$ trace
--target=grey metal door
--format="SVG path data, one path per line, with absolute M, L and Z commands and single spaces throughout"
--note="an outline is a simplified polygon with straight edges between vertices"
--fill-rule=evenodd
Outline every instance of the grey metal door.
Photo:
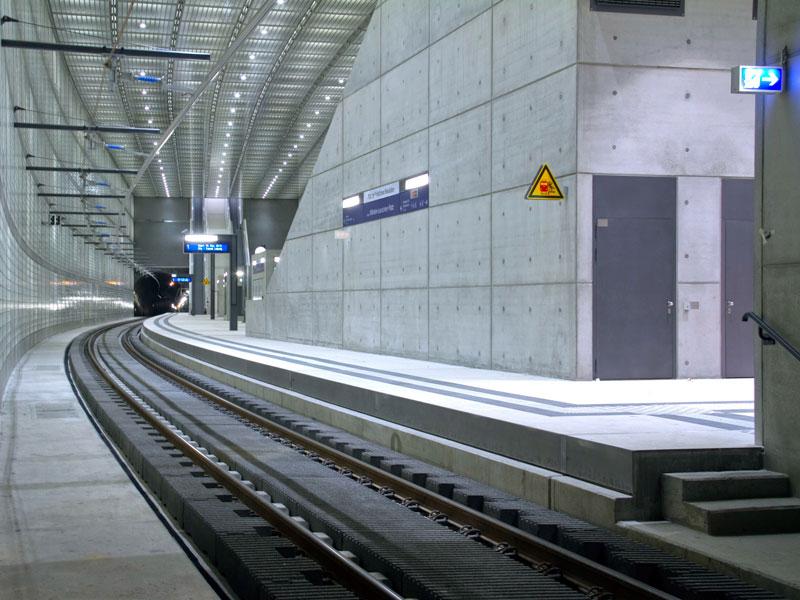
M 593 182 L 594 233 L 593 328 L 594 373 L 599 379 L 638 379 L 671 378 L 675 376 L 675 290 L 676 182 L 675 178 L 653 177 L 595 176 Z
M 740 320 L 743 314 L 752 310 L 754 299 L 754 192 L 752 180 L 722 180 L 723 289 L 722 307 L 723 321 L 723 373 L 725 377 L 754 377 L 754 351 L 753 330 L 751 325 Z

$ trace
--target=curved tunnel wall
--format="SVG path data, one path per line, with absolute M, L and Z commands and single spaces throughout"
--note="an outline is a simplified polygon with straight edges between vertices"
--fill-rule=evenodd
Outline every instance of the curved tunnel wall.
M 13 129 L 14 118 L 43 122 L 73 123 L 87 114 L 63 58 L 59 54 L 3 49 L 0 70 L 0 198 L 0 355 L 0 390 L 4 386 L 12 369 L 25 352 L 44 338 L 58 331 L 82 324 L 132 316 L 132 269 L 76 235 L 81 229 L 50 225 L 47 200 L 36 195 L 42 190 L 57 192 L 77 192 L 68 174 L 32 173 L 25 171 L 27 153 L 36 157 L 34 164 L 47 165 L 69 164 L 85 158 L 89 163 L 114 164 L 103 150 L 82 157 L 83 139 L 74 133 Z M 3 0 L 1 12 L 25 21 L 48 25 L 51 21 L 46 2 Z M 45 29 L 28 28 L 18 31 L 5 30 L 4 35 L 54 42 L 51 32 Z M 57 208 L 63 210 L 81 210 L 78 199 L 57 199 Z M 129 207 L 114 200 L 103 201 L 110 212 L 130 212 Z M 110 176 L 107 181 L 118 189 L 125 184 L 119 177 Z M 15 115 L 14 105 L 26 108 Z M 121 222 L 129 223 L 127 214 Z

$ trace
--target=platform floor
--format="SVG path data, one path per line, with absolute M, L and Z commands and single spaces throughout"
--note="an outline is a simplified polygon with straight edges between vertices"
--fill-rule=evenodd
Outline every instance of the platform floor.
M 568 381 L 500 371 L 471 368 L 399 357 L 277 341 L 246 336 L 243 324 L 238 332 L 229 331 L 227 320 L 211 320 L 207 317 L 178 314 L 159 317 L 150 323 L 195 345 L 218 350 L 267 365 L 276 365 L 377 391 L 519 424 L 532 426 L 576 438 L 631 450 L 726 448 L 748 446 L 754 443 L 754 391 L 752 379 L 609 381 Z
M 146 598 L 205 599 L 218 598 L 138 492 L 95 431 L 79 404 L 65 375 L 63 360 L 66 345 L 81 330 L 75 330 L 47 339 L 23 357 L 0 400 L 0 598 L 29 599 L 137 599 Z

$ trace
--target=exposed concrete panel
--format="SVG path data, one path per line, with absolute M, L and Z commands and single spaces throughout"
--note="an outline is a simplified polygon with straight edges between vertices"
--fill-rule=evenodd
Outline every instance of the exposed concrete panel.
M 265 337 L 276 339 L 286 339 L 287 335 L 287 316 L 286 305 L 287 294 L 282 293 L 278 294 L 267 294 L 265 299 L 266 303 L 266 314 Z
M 677 272 L 678 282 L 708 283 L 713 282 L 719 283 L 721 268 L 721 180 L 717 178 L 692 177 L 678 179 L 677 194 Z
M 342 241 L 335 238 L 333 232 L 328 231 L 313 235 L 313 289 L 317 291 L 342 290 Z
M 677 290 L 677 367 L 678 377 L 721 377 L 721 306 L 719 283 L 678 283 Z M 686 305 L 692 306 L 693 302 L 700 308 L 685 310 Z
M 267 293 L 288 292 L 288 264 L 286 247 L 284 246 L 279 263 L 275 264 L 273 272 L 267 284 Z
M 547 162 L 556 177 L 576 171 L 576 67 L 571 67 L 536 82 L 496 100 L 493 109 L 492 140 L 492 185 L 494 191 L 531 183 L 539 165 Z
M 524 198 L 528 187 L 524 187 L 494 194 L 492 202 L 492 275 L 494 285 L 522 284 L 575 281 L 575 254 L 576 204 L 574 200 L 556 201 L 529 201 Z M 563 178 L 562 184 L 574 189 L 575 176 Z
M 245 302 L 245 311 L 246 317 L 245 330 L 248 336 L 263 337 L 266 329 L 266 303 L 263 299 L 259 300 L 252 300 L 248 298 Z
M 587 174 L 577 174 L 576 183 L 567 194 L 567 202 L 576 202 L 576 270 L 578 282 L 591 283 L 593 279 L 594 229 L 592 176 Z
M 375 352 L 380 350 L 381 293 L 378 289 L 374 291 L 347 291 L 343 293 L 343 345 L 351 349 Z
M 381 220 L 381 254 L 382 288 L 413 288 L 428 286 L 428 212 L 423 210 Z
M 752 177 L 754 162 L 752 139 L 754 124 L 753 97 L 746 95 L 730 94 L 730 72 L 581 65 L 579 72 L 578 142 L 580 150 L 579 170 L 591 172 L 660 175 L 694 175 Z
M 341 163 L 343 154 L 342 145 L 343 129 L 342 104 L 338 104 L 333 116 L 316 162 L 313 169 L 313 174 L 317 174 L 328 170 Z
M 753 0 L 686 0 L 684 18 L 667 18 L 657 15 L 644 15 L 619 12 L 591 11 L 588 2 L 579 2 L 579 58 L 581 62 L 652 66 L 730 69 L 732 65 L 753 64 L 755 53 L 756 21 L 752 19 Z
M 797 400 L 800 383 L 797 361 L 778 345 L 762 347 L 761 373 L 763 405 L 763 442 L 766 448 L 768 468 L 776 468 L 791 475 L 796 490 L 800 477 L 800 436 L 796 436 L 800 420 L 800 404 Z M 800 266 L 796 263 L 786 265 L 765 265 L 762 272 L 763 282 L 763 314 L 795 347 L 800 347 L 800 299 L 797 292 L 800 287 Z
M 381 83 L 382 87 L 381 118 L 381 144 L 385 145 L 426 127 L 428 123 L 428 51 L 425 50 L 382 76 Z
M 491 12 L 485 12 L 430 47 L 430 122 L 435 123 L 487 101 L 491 98 L 492 69 L 491 60 Z
M 576 305 L 577 328 L 576 335 L 576 378 L 584 380 L 589 380 L 593 378 L 593 294 L 592 283 L 580 283 L 576 285 L 577 290 Z
M 541 285 L 507 286 L 494 286 L 492 305 L 492 358 L 493 368 L 530 372 L 559 377 L 574 378 L 576 374 L 575 359 L 576 320 L 575 307 L 576 286 L 572 284 L 545 284 Z
M 381 295 L 381 352 L 421 358 L 427 358 L 428 348 L 428 289 L 410 289 L 382 290 Z
M 342 340 L 343 309 L 342 292 L 315 292 L 313 298 L 313 339 L 315 344 L 337 346 L 341 346 Z
M 303 194 L 300 200 L 292 222 L 287 235 L 287 239 L 291 239 L 304 236 L 310 234 L 312 230 L 313 206 L 313 189 L 314 177 L 309 179 Z
M 767 231 L 773 231 L 772 240 L 763 247 L 763 259 L 765 264 L 800 263 L 800 237 L 797 233 L 800 229 L 800 215 L 795 202 L 785 202 L 772 201 L 764 203 L 763 212 L 763 228 Z M 783 132 L 779 134 L 774 134 L 763 148 L 765 165 L 800 165 L 800 136 L 785 133 L 798 131 L 799 121 L 796 100 L 791 109 L 785 108 L 787 101 L 782 98 L 765 98 L 764 102 L 765 106 L 765 127 L 774 132 Z M 797 198 L 798 182 L 796 178 L 781 176 L 782 172 L 776 167 L 774 174 L 764 178 L 764 194 L 774 198 Z M 798 97 L 798 81 L 789 82 L 790 94 Z M 800 69 L 800 59 L 791 59 L 789 68 Z M 772 9 L 775 4 L 770 3 L 768 8 Z
M 380 185 L 380 159 L 381 151 L 377 150 L 342 165 L 343 175 L 342 198 L 346 198 L 350 196 Z
M 381 151 L 381 184 L 399 180 L 405 177 L 412 176 L 428 170 L 428 145 L 429 131 L 427 128 L 414 134 L 383 147 Z
M 383 74 L 428 46 L 429 41 L 429 0 L 388 0 L 381 5 L 381 67 Z
M 379 5 L 374 11 L 361 42 L 357 56 L 344 90 L 344 95 L 347 96 L 380 76 L 380 60 L 381 54 L 380 50 L 381 36 L 381 8 Z
M 311 236 L 305 237 L 287 241 L 281 261 L 280 268 L 287 268 L 287 288 L 289 292 L 294 292 L 307 291 L 312 289 L 312 262 L 313 240 Z
M 489 103 L 440 123 L 430 128 L 430 206 L 459 199 L 490 193 L 491 159 L 491 109 Z
M 430 38 L 432 43 L 459 27 L 482 12 L 491 7 L 491 0 L 451 0 L 444 2 L 432 2 L 430 8 Z
M 481 197 L 451 203 L 430 209 L 430 287 L 441 287 L 487 285 L 491 284 L 491 195 L 486 195 Z
M 349 228 L 349 238 L 343 241 L 343 281 L 344 289 L 380 289 L 381 281 L 381 221 L 373 221 Z
M 308 292 L 302 293 L 290 293 L 285 295 L 285 313 L 287 321 L 287 331 L 286 336 L 288 340 L 304 343 L 312 343 L 313 333 L 312 293 Z
M 468 287 L 430 289 L 430 330 L 429 353 L 431 359 L 485 368 L 489 368 L 491 364 L 491 287 Z
M 493 82 L 495 95 L 503 94 L 549 75 L 553 72 L 575 63 L 577 55 L 577 4 L 587 2 L 540 0 L 506 0 L 494 6 L 493 62 Z
M 337 167 L 313 177 L 313 231 L 317 232 L 339 228 L 342 224 L 342 167 Z
M 376 80 L 351 95 L 343 99 L 343 160 L 347 161 L 378 148 L 380 143 L 380 80 Z

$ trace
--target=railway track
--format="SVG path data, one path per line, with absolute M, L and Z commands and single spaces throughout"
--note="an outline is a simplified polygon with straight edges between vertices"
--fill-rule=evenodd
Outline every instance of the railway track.
M 689 589 L 696 598 L 773 598 L 777 596 L 677 559 L 631 546 L 630 554 L 648 569 L 663 561 L 673 574 L 666 591 L 614 569 L 424 487 L 314 438 L 313 433 L 270 418 L 268 412 L 218 386 L 210 387 L 178 365 L 156 356 L 136 338 L 137 324 L 98 329 L 70 350 L 70 370 L 81 393 L 110 433 L 157 496 L 189 534 L 240 597 L 485 598 L 677 598 Z M 222 511 L 217 504 L 229 504 L 230 512 L 248 520 L 250 529 L 238 535 L 224 518 L 215 530 L 208 514 Z M 602 530 L 588 526 L 578 533 L 590 549 Z M 136 441 L 151 442 L 145 454 L 138 458 Z M 257 549 L 262 563 L 255 567 L 247 549 Z M 278 551 L 270 564 L 263 562 L 270 557 L 265 539 Z M 204 534 L 198 520 L 214 531 Z M 126 430 L 119 423 L 127 419 Z

